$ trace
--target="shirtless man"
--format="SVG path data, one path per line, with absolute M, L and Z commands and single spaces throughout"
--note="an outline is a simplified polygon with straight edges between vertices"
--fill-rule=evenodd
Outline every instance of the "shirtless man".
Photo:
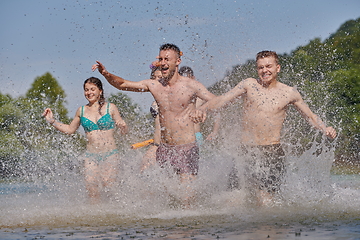
M 241 130 L 242 134 L 240 139 L 242 154 L 251 156 L 247 158 L 246 163 L 247 168 L 245 174 L 250 185 L 250 190 L 256 198 L 260 204 L 266 203 L 272 199 L 273 195 L 279 191 L 284 175 L 284 152 L 281 147 L 280 142 L 280 136 L 286 113 L 287 108 L 290 104 L 294 106 L 311 125 L 320 130 L 330 138 L 336 138 L 336 132 L 334 128 L 326 126 L 318 116 L 314 114 L 303 100 L 299 92 L 294 88 L 279 82 L 277 79 L 280 68 L 278 56 L 275 52 L 269 51 L 262 51 L 257 54 L 256 58 L 257 68 L 259 79 L 249 78 L 242 81 L 234 88 L 228 92 L 209 101 L 199 108 L 194 117 L 194 122 L 200 122 L 205 120 L 207 110 L 216 110 L 239 97 L 243 98 L 241 126 Z
M 103 64 L 98 61 L 92 67 L 93 71 L 97 69 L 108 81 L 113 86 L 121 90 L 140 92 L 150 92 L 153 96 L 159 107 L 159 112 L 161 131 L 161 142 L 156 154 L 157 161 L 162 167 L 171 166 L 180 177 L 181 182 L 186 182 L 190 181 L 197 175 L 198 171 L 199 149 L 195 137 L 194 123 L 190 118 L 190 113 L 195 110 L 195 101 L 197 97 L 207 101 L 216 96 L 211 93 L 199 82 L 193 79 L 178 75 L 178 67 L 181 62 L 181 57 L 182 53 L 176 45 L 172 44 L 165 44 L 160 47 L 158 59 L 163 77 L 157 81 L 150 79 L 139 81 L 140 82 L 129 81 L 108 72 L 105 68 Z

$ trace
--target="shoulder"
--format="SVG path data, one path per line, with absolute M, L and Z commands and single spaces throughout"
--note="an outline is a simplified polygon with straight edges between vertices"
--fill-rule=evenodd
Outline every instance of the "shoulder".
M 289 94 L 290 92 L 292 96 L 298 100 L 302 100 L 302 97 L 300 93 L 297 89 L 296 87 L 292 87 L 288 86 L 289 90 Z
M 84 107 L 85 106 L 80 106 L 76 111 L 75 115 L 76 117 L 80 117 L 81 116 L 81 112 Z
M 248 84 L 258 84 L 258 83 L 257 79 L 253 78 L 247 78 L 241 81 Z
M 182 83 L 184 83 L 188 84 L 197 83 L 198 81 L 194 79 L 188 77 L 182 76 L 179 75 L 178 80 Z
M 146 79 L 139 82 L 141 83 L 148 86 L 148 87 L 152 85 L 155 85 L 160 84 L 159 81 L 152 79 Z
M 85 106 L 81 106 L 77 109 L 76 113 L 80 113 L 83 109 Z
M 147 80 L 142 80 L 141 83 L 147 87 L 150 92 L 154 90 L 156 88 L 162 87 L 163 85 L 159 80 L 149 79 L 145 79 Z
M 117 110 L 118 110 L 118 107 L 113 103 L 109 102 L 105 102 L 104 106 L 105 105 L 107 108 L 108 106 L 110 111 Z
M 293 87 L 280 82 L 278 82 L 278 85 L 280 89 L 287 92 L 291 94 L 295 93 L 299 93 L 296 87 Z
M 247 86 L 257 85 L 260 83 L 256 80 L 258 79 L 252 78 L 247 78 L 243 80 L 238 84 L 244 84 L 242 85 Z
M 279 83 L 279 89 L 284 93 L 290 98 L 290 101 L 295 102 L 301 100 L 302 100 L 301 94 L 299 92 L 296 87 L 289 86 L 283 83 Z
M 240 89 L 244 88 L 253 87 L 260 84 L 258 82 L 255 78 L 247 78 L 239 82 L 236 86 L 236 88 L 240 88 Z
M 206 87 L 200 82 L 195 79 L 190 78 L 186 77 L 182 77 L 184 76 L 180 77 L 180 82 L 182 82 L 182 83 L 187 85 L 187 86 L 195 88 L 199 90 L 199 89 L 204 88 Z

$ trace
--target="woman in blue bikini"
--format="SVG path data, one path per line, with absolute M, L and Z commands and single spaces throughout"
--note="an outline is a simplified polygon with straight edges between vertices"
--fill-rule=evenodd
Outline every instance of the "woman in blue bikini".
M 119 128 L 122 134 L 127 133 L 127 125 L 121 117 L 117 107 L 114 104 L 105 102 L 102 83 L 98 78 L 92 77 L 84 81 L 84 93 L 85 97 L 88 101 L 87 105 L 79 107 L 72 122 L 68 125 L 55 120 L 52 112 L 50 108 L 45 109 L 43 115 L 47 122 L 63 133 L 72 134 L 82 125 L 85 131 L 87 139 L 87 144 L 86 151 L 84 155 L 84 172 L 87 190 L 89 197 L 96 203 L 101 199 L 100 190 L 104 188 L 108 188 L 115 182 L 118 169 L 119 153 L 116 145 L 114 136 L 115 130 L 115 126 Z

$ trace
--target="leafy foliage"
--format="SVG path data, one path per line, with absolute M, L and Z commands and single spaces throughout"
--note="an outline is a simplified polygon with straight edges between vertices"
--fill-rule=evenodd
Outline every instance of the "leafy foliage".
M 66 116 L 67 110 L 64 105 L 65 93 L 56 80 L 49 72 L 41 76 L 36 78 L 31 88 L 27 91 L 26 96 L 22 96 L 17 99 L 13 99 L 9 96 L 0 94 L 0 102 L 1 106 L 0 113 L 0 121 L 1 127 L 0 132 L 2 137 L 0 151 L 0 176 L 23 176 L 32 173 L 36 175 L 42 175 L 49 171 L 49 166 L 53 166 L 55 162 L 63 162 L 70 158 L 74 157 L 82 146 L 84 142 L 79 134 L 72 136 L 67 136 L 57 131 L 48 125 L 42 117 L 41 114 L 46 107 L 51 107 L 58 118 L 65 122 L 69 122 L 70 119 Z M 23 167 L 33 170 L 27 172 Z M 66 146 L 72 146 L 70 149 Z
M 51 74 L 47 72 L 42 76 L 36 78 L 31 87 L 27 92 L 23 101 L 28 101 L 28 105 L 34 107 L 36 104 L 36 107 L 44 109 L 45 107 L 49 107 L 56 110 L 60 121 L 68 120 L 67 115 L 68 111 L 64 106 L 66 94 L 57 81 Z

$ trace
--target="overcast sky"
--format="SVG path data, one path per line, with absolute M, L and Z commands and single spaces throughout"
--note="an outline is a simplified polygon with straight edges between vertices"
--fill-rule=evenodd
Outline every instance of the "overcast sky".
M 56 1 L 50 0 L 2 0 L 0 4 L 1 36 L 0 61 L 0 92 L 17 97 L 24 94 L 30 87 L 35 78 L 49 72 L 55 77 L 67 94 L 67 106 L 72 117 L 78 107 L 87 103 L 83 95 L 82 85 L 84 80 L 91 76 L 99 77 L 105 84 L 105 95 L 119 91 L 109 85 L 98 72 L 91 72 L 91 65 L 97 60 L 101 61 L 109 71 L 130 80 L 137 81 L 149 78 L 149 65 L 158 54 L 159 46 L 164 43 L 173 43 L 179 46 L 184 54 L 181 65 L 187 65 L 192 67 L 198 80 L 207 87 L 223 78 L 226 72 L 233 66 L 254 58 L 256 53 L 262 50 L 273 50 L 279 53 L 289 53 L 301 45 L 305 45 L 311 40 L 318 37 L 323 40 L 333 33 L 346 21 L 360 17 L 360 0 L 274 0 L 270 1 L 260 0 L 253 1 L 249 0 L 232 1 L 222 0 L 186 0 L 182 1 L 142 0 L 117 1 L 67 0 Z M 128 95 L 147 112 L 153 98 L 150 93 L 129 93 Z

